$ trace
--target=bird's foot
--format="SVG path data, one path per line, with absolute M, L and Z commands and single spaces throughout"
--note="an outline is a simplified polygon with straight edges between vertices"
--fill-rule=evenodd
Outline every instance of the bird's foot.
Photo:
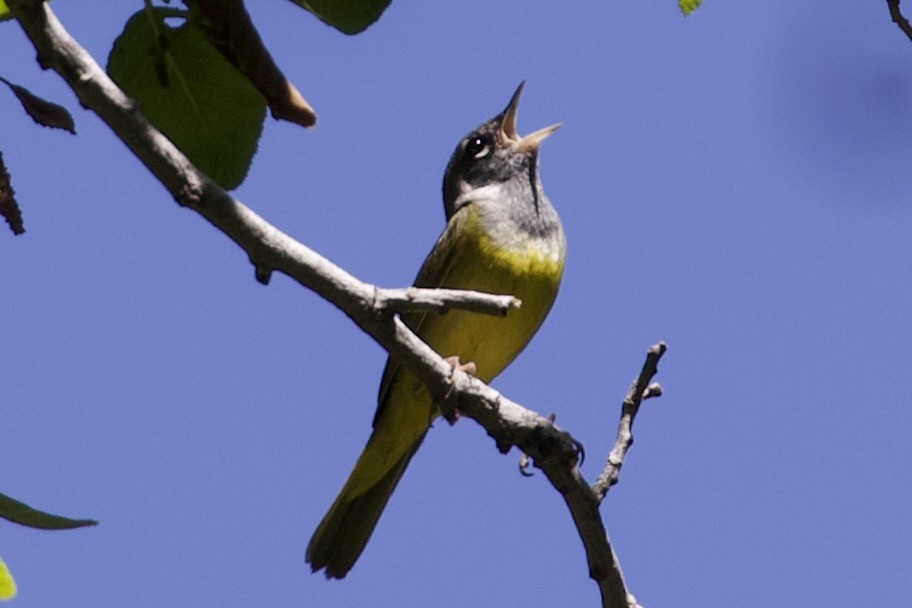
M 527 477 L 531 477 L 533 474 L 530 469 L 532 465 L 532 458 L 524 452 L 522 452 L 518 465 L 518 467 L 520 474 Z M 549 423 L 553 424 L 556 419 L 556 413 L 551 413 L 546 418 Z
M 444 397 L 444 407 L 441 407 L 441 414 L 452 426 L 459 418 L 459 410 L 453 405 L 451 405 L 451 401 L 455 388 L 455 383 L 451 382 L 450 386 Z M 455 355 L 443 358 L 452 369 L 454 374 L 457 370 L 473 376 L 477 373 L 477 368 L 474 362 L 461 363 L 459 357 Z
M 529 477 L 533 476 L 533 473 L 530 469 L 532 465 L 532 459 L 524 451 L 521 455 L 518 465 L 519 473 L 524 476 Z
M 582 466 L 585 460 L 585 449 L 582 443 L 577 440 L 568 434 L 566 436 L 574 446 L 578 455 L 578 461 L 577 466 Z M 549 422 L 553 425 L 556 419 L 556 413 L 553 412 L 546 417 Z

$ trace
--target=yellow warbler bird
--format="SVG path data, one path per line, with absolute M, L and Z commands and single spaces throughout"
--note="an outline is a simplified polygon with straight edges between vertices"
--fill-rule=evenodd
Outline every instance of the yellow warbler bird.
M 403 321 L 440 355 L 475 363 L 477 377 L 488 383 L 519 355 L 543 322 L 557 294 L 565 261 L 565 239 L 560 220 L 540 184 L 537 165 L 539 144 L 561 125 L 555 124 L 520 138 L 516 131 L 516 112 L 524 83 L 519 86 L 505 110 L 467 135 L 458 145 L 449 162 L 444 176 L 443 193 L 447 225 L 419 271 L 415 283 L 417 287 L 462 289 L 514 295 L 522 300 L 522 306 L 502 317 L 458 310 L 439 315 L 424 313 L 403 315 Z M 383 373 L 372 434 L 348 479 L 311 539 L 306 556 L 314 571 L 325 569 L 326 578 L 343 578 L 361 555 L 392 493 L 439 411 L 421 382 L 390 357 Z

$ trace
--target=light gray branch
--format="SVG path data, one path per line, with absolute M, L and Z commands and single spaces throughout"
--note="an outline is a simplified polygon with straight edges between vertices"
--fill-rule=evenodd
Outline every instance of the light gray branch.
M 617 483 L 621 468 L 627 451 L 633 442 L 632 426 L 643 400 L 662 395 L 662 387 L 657 384 L 650 384 L 651 380 L 657 373 L 657 364 L 667 349 L 667 345 L 663 342 L 659 342 L 648 349 L 646 360 L 640 373 L 633 382 L 624 400 L 614 446 L 609 455 L 605 467 L 593 486 L 592 490 L 599 503 L 603 500 L 611 486 Z
M 8 0 L 8 5 L 37 50 L 41 66 L 55 70 L 75 92 L 83 106 L 95 112 L 159 180 L 179 204 L 191 208 L 234 241 L 246 252 L 260 281 L 266 282 L 272 271 L 280 271 L 332 303 L 425 383 L 433 397 L 445 408 L 454 408 L 483 426 L 503 453 L 516 446 L 529 455 L 564 498 L 583 541 L 591 577 L 598 583 L 604 607 L 629 608 L 637 603 L 628 593 L 598 510 L 600 498 L 588 485 L 578 469 L 578 442 L 547 419 L 509 400 L 485 384 L 452 367 L 422 341 L 399 319 L 396 313 L 419 310 L 444 312 L 454 307 L 502 316 L 520 303 L 511 296 L 421 289 L 383 290 L 361 281 L 279 230 L 213 183 L 139 113 L 136 104 L 115 85 L 87 52 L 68 34 L 45 3 L 34 0 Z
M 511 295 L 494 295 L 476 291 L 445 289 L 432 289 L 410 287 L 398 289 L 385 289 L 377 288 L 373 305 L 378 312 L 389 312 L 398 313 L 426 311 L 442 314 L 456 308 L 497 316 L 506 316 L 511 309 L 521 307 L 521 300 Z

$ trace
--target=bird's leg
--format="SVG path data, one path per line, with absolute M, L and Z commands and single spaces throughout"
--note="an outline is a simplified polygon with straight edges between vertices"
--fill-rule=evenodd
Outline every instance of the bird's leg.
M 450 402 L 455 389 L 455 383 L 451 382 L 450 386 L 444 397 L 441 409 L 441 415 L 452 425 L 459 419 L 459 413 L 457 407 Z M 443 358 L 450 366 L 455 374 L 457 370 L 473 376 L 478 372 L 474 362 L 461 363 L 459 357 L 455 355 Z

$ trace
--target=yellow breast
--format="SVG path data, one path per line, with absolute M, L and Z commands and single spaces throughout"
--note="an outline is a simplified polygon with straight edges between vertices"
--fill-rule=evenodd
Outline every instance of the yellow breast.
M 511 362 L 528 343 L 548 313 L 557 293 L 564 264 L 563 236 L 553 243 L 531 238 L 515 240 L 513 245 L 505 247 L 484 230 L 476 213 L 467 209 L 467 213 L 451 223 L 422 268 L 418 282 L 421 286 L 474 290 L 498 294 L 510 294 L 522 299 L 522 306 L 501 317 L 459 310 L 441 314 L 407 315 L 403 318 L 427 344 L 444 357 L 457 356 L 464 363 L 475 362 L 479 379 L 489 382 Z M 356 494 L 366 489 L 389 470 L 424 433 L 438 412 L 423 384 L 413 375 L 391 362 L 382 383 L 370 457 L 358 465 L 361 476 L 358 483 L 352 482 L 351 492 Z
M 556 242 L 531 237 L 507 246 L 497 243 L 482 228 L 480 219 L 475 212 L 469 214 L 454 245 L 460 252 L 440 287 L 467 289 L 499 294 L 511 294 L 522 300 L 521 308 L 512 310 L 504 317 L 461 311 L 452 311 L 443 315 L 428 315 L 417 333 L 442 356 L 458 355 L 463 362 L 474 361 L 478 377 L 487 382 L 502 371 L 528 343 L 548 313 L 557 293 L 564 265 L 563 238 Z

